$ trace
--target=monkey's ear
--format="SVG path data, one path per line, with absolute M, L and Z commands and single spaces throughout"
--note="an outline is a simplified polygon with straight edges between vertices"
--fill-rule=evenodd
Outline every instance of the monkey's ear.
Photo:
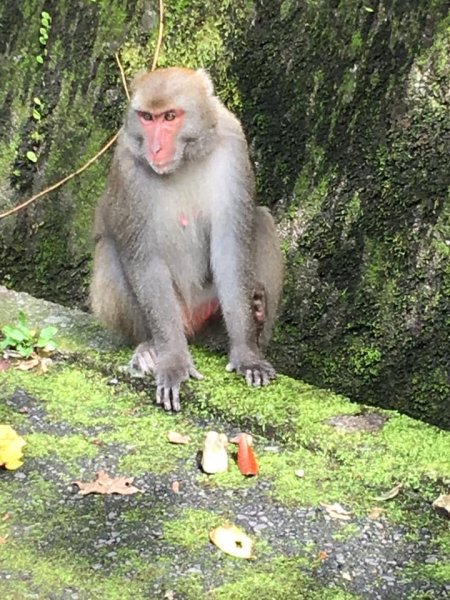
M 197 69 L 196 73 L 201 77 L 206 89 L 207 93 L 210 97 L 214 95 L 214 86 L 212 81 L 209 75 L 203 68 L 198 68 L 200 69 Z

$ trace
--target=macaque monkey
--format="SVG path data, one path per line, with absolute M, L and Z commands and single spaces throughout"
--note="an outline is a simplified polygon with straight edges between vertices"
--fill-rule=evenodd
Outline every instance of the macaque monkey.
M 264 359 L 263 352 L 271 336 L 282 285 L 283 265 L 273 219 L 266 208 L 254 206 L 254 175 L 249 161 L 247 144 L 239 121 L 215 96 L 211 80 L 203 70 L 168 68 L 142 74 L 133 83 L 131 101 L 118 140 L 105 192 L 97 208 L 94 233 L 96 243 L 91 294 L 91 304 L 95 315 L 108 325 L 120 331 L 137 345 L 131 364 L 144 373 L 152 373 L 156 381 L 156 400 L 167 410 L 180 411 L 179 391 L 181 383 L 190 378 L 201 379 L 189 351 L 187 341 L 219 319 L 223 320 L 229 342 L 229 362 L 226 369 L 242 374 L 249 385 L 266 386 L 276 375 L 274 368 Z

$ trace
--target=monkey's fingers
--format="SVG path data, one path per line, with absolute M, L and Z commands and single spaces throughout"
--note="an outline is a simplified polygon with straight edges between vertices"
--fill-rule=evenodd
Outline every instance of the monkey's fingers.
M 237 366 L 230 362 L 226 366 L 226 371 L 235 371 L 241 374 L 245 377 L 246 383 L 250 386 L 259 387 L 268 385 L 276 376 L 276 371 L 268 361 L 261 361 L 261 363 L 246 365 L 241 365 Z
M 166 411 L 170 411 L 179 412 L 181 408 L 179 396 L 179 392 L 180 386 L 178 385 L 171 386 L 158 385 L 156 395 L 156 403 L 163 406 Z
M 156 354 L 152 346 L 149 343 L 146 342 L 139 344 L 134 353 L 129 364 L 129 367 L 132 372 L 138 372 L 135 374 L 140 375 L 155 372 L 156 358 Z
M 194 367 L 190 367 L 189 372 L 189 376 L 195 379 L 200 380 L 204 379 L 204 376 Z
M 180 385 L 178 384 L 170 388 L 166 388 L 164 398 L 164 409 L 168 411 L 172 410 L 175 412 L 179 412 L 181 408 L 180 404 L 179 395 Z
M 165 389 L 163 385 L 158 385 L 156 391 L 156 403 L 157 405 L 161 405 L 163 403 L 164 399 L 164 389 Z
M 247 369 L 245 375 L 246 383 L 250 386 L 260 387 L 261 385 L 261 376 L 260 372 L 256 369 L 255 370 L 249 369 Z
M 269 384 L 271 380 L 275 379 L 276 375 L 275 371 L 273 369 L 273 373 L 269 373 L 265 372 L 262 373 L 262 385 L 265 386 Z
M 267 386 L 276 376 L 276 372 L 269 372 L 265 370 L 253 369 L 255 370 L 247 370 L 245 376 L 247 384 L 256 387 Z
M 236 365 L 231 362 L 229 362 L 225 368 L 228 371 L 235 371 L 244 376 L 247 384 L 255 387 L 259 387 L 267 385 L 278 375 L 270 363 L 266 361 L 262 361 L 260 364 L 246 365 L 247 366 Z

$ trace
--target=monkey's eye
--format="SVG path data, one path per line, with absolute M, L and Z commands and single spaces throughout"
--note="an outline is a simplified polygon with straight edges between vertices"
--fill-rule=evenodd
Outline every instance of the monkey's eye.
M 138 113 L 141 118 L 146 121 L 150 121 L 153 120 L 153 117 L 151 113 L 142 111 L 138 111 L 140 112 Z
M 167 121 L 173 121 L 176 117 L 176 115 L 174 111 L 167 111 L 164 115 L 164 119 Z

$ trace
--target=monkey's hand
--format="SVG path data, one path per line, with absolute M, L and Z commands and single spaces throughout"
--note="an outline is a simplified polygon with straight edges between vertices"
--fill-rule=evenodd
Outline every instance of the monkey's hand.
M 156 403 L 163 405 L 165 410 L 172 410 L 176 412 L 180 411 L 180 405 L 179 394 L 181 383 L 187 380 L 191 377 L 197 379 L 203 379 L 203 376 L 196 369 L 190 356 L 186 356 L 169 352 L 168 354 L 158 355 L 156 359 L 155 371 L 156 389 Z
M 276 376 L 276 371 L 270 363 L 248 348 L 240 348 L 231 350 L 230 355 L 229 362 L 226 367 L 226 371 L 233 371 L 244 376 L 248 385 L 259 387 L 268 385 Z

